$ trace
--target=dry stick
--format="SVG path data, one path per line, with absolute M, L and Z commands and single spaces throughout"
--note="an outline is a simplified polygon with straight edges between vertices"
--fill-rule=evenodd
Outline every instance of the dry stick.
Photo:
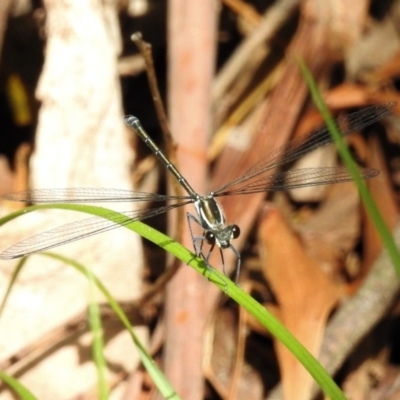
M 218 104 L 232 83 L 236 80 L 248 61 L 252 56 L 266 41 L 270 40 L 275 33 L 292 14 L 300 2 L 299 0 L 281 0 L 269 8 L 265 14 L 263 19 L 253 34 L 249 36 L 235 52 L 220 72 L 214 84 L 213 91 L 213 103 Z
M 214 83 L 213 91 L 214 125 L 219 126 L 229 112 L 232 107 L 245 92 L 246 89 L 251 82 L 251 77 L 256 74 L 261 64 L 267 60 L 269 53 L 269 49 L 268 42 L 275 36 L 277 31 L 287 20 L 294 12 L 300 0 L 280 0 L 264 13 L 262 21 L 251 34 L 243 42 L 221 70 L 217 78 Z M 229 96 L 226 95 L 229 90 Z
M 154 68 L 151 45 L 143 40 L 140 31 L 131 36 L 131 40 L 135 43 L 144 59 L 146 67 L 146 71 L 151 92 L 157 115 L 163 134 L 166 145 L 166 151 L 169 158 L 174 165 L 177 165 L 176 152 L 176 147 L 168 125 L 168 120 L 158 87 L 157 79 Z M 179 259 L 175 258 L 172 264 L 157 280 L 141 297 L 137 303 L 140 306 L 152 299 L 156 294 L 162 291 L 165 286 L 175 274 L 181 265 Z M 183 231 L 184 217 L 184 212 L 183 208 L 178 208 L 176 220 L 176 241 L 181 242 L 181 236 Z M 173 189 L 177 196 L 183 195 L 182 188 L 175 179 L 172 182 Z
M 150 43 L 144 41 L 140 32 L 137 32 L 131 35 L 131 40 L 135 43 L 144 59 L 146 68 L 145 69 L 147 74 L 149 85 L 153 98 L 153 102 L 155 106 L 157 115 L 164 137 L 167 147 L 167 155 L 170 157 L 174 157 L 175 145 L 173 145 L 173 139 L 168 126 L 168 120 L 158 87 L 157 79 L 154 68 L 154 64 L 152 54 L 152 48 Z
M 233 371 L 229 391 L 228 399 L 234 399 L 238 398 L 238 393 L 240 381 L 243 372 L 246 347 L 247 331 L 247 327 L 248 313 L 243 307 L 239 307 L 238 335 L 237 340 L 237 349 Z M 250 286 L 247 282 L 243 289 L 245 292 L 249 293 L 250 289 Z
M 216 313 L 213 313 L 212 318 L 208 324 L 207 324 L 209 328 L 206 331 L 204 337 L 204 350 L 203 365 L 204 375 L 208 382 L 213 388 L 222 400 L 228 399 L 229 394 L 229 390 L 226 384 L 220 380 L 218 375 L 213 368 L 212 361 L 214 354 L 214 342 L 216 334 L 216 321 L 215 321 L 218 316 Z
M 248 22 L 254 25 L 256 25 L 261 22 L 262 19 L 255 9 L 253 7 L 246 3 L 242 0 L 222 0 L 222 1 L 226 6 L 230 8 L 235 12 L 242 18 Z
M 174 136 L 179 144 L 178 157 L 184 176 L 199 193 L 207 191 L 206 175 L 208 170 L 206 154 L 211 125 L 211 103 L 210 94 L 214 71 L 216 44 L 217 10 L 215 1 L 211 0 L 194 1 L 172 0 L 168 2 L 168 38 L 169 42 L 168 73 L 169 91 L 168 89 L 170 123 L 174 131 Z M 210 314 L 206 306 L 209 290 L 213 287 L 200 275 L 189 268 L 180 268 L 178 272 L 167 288 L 165 311 L 166 335 L 163 357 L 166 374 L 182 398 L 194 400 L 204 399 L 204 378 L 202 370 L 202 344 L 205 321 Z M 191 246 L 190 236 L 185 223 L 183 242 Z
M 281 62 L 243 99 L 240 104 L 230 111 L 230 114 L 216 132 L 209 147 L 208 154 L 208 160 L 211 162 L 215 160 L 225 147 L 230 133 L 233 127 L 241 124 L 247 117 L 251 115 L 252 111 L 256 109 L 260 101 L 266 97 L 267 93 L 271 91 L 278 83 L 280 81 L 283 68 Z
M 322 365 L 330 375 L 334 375 L 338 370 L 354 348 L 387 313 L 398 294 L 400 289 L 400 282 L 386 249 L 384 249 L 373 265 L 370 273 L 363 284 L 355 295 L 346 302 L 336 313 L 331 320 L 327 327 L 323 343 L 321 348 L 319 360 Z M 281 385 L 272 392 L 268 398 L 270 400 L 282 399 L 282 394 Z M 396 244 L 400 247 L 400 223 L 398 223 L 394 230 L 394 236 Z M 313 386 L 313 397 L 318 393 L 318 387 Z
M 4 359 L 0 363 L 0 369 L 13 376 L 22 374 L 33 365 L 37 365 L 42 360 L 49 355 L 56 352 L 62 346 L 69 342 L 73 341 L 90 331 L 87 318 L 87 310 L 84 310 L 61 325 L 56 327 L 40 336 L 37 340 L 28 344 L 20 349 L 9 357 Z M 145 320 L 139 310 L 128 302 L 120 305 L 128 316 L 133 326 L 146 325 L 148 321 Z M 108 303 L 100 306 L 101 315 L 102 321 L 119 321 Z

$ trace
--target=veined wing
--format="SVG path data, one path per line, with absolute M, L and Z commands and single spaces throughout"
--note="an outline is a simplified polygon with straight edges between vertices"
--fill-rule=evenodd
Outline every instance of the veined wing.
M 229 183 L 224 185 L 213 192 L 214 194 L 227 193 L 226 189 L 256 177 L 274 168 L 276 168 L 293 161 L 319 147 L 332 143 L 332 137 L 326 125 L 320 128 L 312 131 L 303 137 L 296 138 L 268 154 L 247 171 L 240 177 Z M 335 122 L 343 136 L 362 129 L 388 115 L 397 103 L 395 102 L 391 102 L 367 107 L 335 120 Z
M 121 189 L 103 188 L 51 188 L 49 189 L 37 189 L 26 191 L 8 193 L 2 197 L 8 200 L 32 203 L 89 203 L 112 202 L 129 202 L 152 201 L 181 200 L 189 200 L 190 196 L 170 196 L 143 192 L 139 192 Z
M 249 194 L 270 191 L 284 190 L 305 187 L 338 183 L 352 181 L 353 179 L 346 167 L 319 167 L 317 168 L 309 168 L 295 169 L 263 177 L 251 182 L 245 183 L 238 187 L 215 194 L 215 196 L 219 196 L 245 194 Z M 362 178 L 367 179 L 378 175 L 379 171 L 375 169 L 359 168 L 359 172 Z
M 66 224 L 30 237 L 19 242 L 11 246 L 0 254 L 0 259 L 10 259 L 22 257 L 37 252 L 46 250 L 110 230 L 122 226 L 126 225 L 132 222 L 147 219 L 162 214 L 172 209 L 191 203 L 193 201 L 185 201 L 187 202 L 173 204 L 149 210 L 131 211 L 121 213 L 117 216 L 110 214 L 107 219 L 99 217 L 93 217 Z

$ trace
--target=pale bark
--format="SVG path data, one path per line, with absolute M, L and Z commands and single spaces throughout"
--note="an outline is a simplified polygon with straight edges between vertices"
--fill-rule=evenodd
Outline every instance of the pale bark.
M 124 127 L 117 67 L 117 59 L 121 46 L 115 3 L 110 1 L 90 0 L 48 0 L 44 2 L 47 11 L 46 24 L 47 39 L 45 64 L 37 90 L 37 97 L 42 103 L 36 137 L 35 149 L 30 166 L 30 188 L 75 187 L 111 187 L 131 189 L 130 170 L 133 156 L 128 139 L 128 130 Z M 0 322 L 0 352 L 4 358 L 31 341 L 37 340 L 43 333 L 66 322 L 87 307 L 87 281 L 69 267 L 62 267 L 41 256 L 33 256 L 29 261 L 28 270 L 23 272 L 22 279 L 30 275 L 31 280 L 15 286 L 14 304 L 10 304 Z M 93 269 L 118 300 L 129 300 L 139 296 L 142 259 L 139 237 L 124 229 L 119 229 L 55 249 Z M 32 391 L 41 399 L 65 398 L 66 391 L 71 398 L 89 387 L 95 387 L 95 373 L 84 373 L 76 356 L 76 349 L 71 348 L 72 357 L 60 358 L 63 364 L 49 368 L 56 374 L 59 370 L 68 375 L 68 379 L 49 378 L 48 364 L 33 376 L 39 382 L 45 376 L 46 385 Z M 55 212 L 36 212 L 12 222 L 2 228 L 2 248 L 30 235 L 67 222 L 69 217 L 75 220 L 90 217 L 82 213 Z M 135 358 L 135 352 L 132 344 L 130 357 L 124 354 L 125 361 L 132 362 Z M 2 261 L 2 266 L 10 271 L 16 263 Z M 127 203 L 122 210 L 127 211 L 133 208 L 132 204 Z M 1 293 L 8 281 L 3 278 Z

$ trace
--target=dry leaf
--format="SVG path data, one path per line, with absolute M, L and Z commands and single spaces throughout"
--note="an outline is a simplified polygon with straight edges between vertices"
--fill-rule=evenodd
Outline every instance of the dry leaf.
M 260 376 L 253 366 L 248 363 L 242 356 L 239 361 L 237 358 L 238 348 L 238 331 L 237 333 L 238 322 L 231 309 L 225 308 L 217 310 L 207 327 L 205 333 L 205 347 L 203 363 L 204 373 L 207 379 L 212 385 L 222 399 L 235 398 L 253 400 L 262 399 L 264 387 Z M 232 385 L 236 385 L 236 396 L 230 397 Z M 240 363 L 238 376 L 234 377 L 233 371 L 237 368 L 237 363 Z M 235 377 L 237 381 L 233 382 Z
M 391 232 L 395 226 L 399 215 L 399 210 L 396 199 L 396 194 L 393 189 L 386 165 L 385 156 L 377 138 L 372 137 L 370 140 L 370 148 L 373 149 L 369 162 L 369 166 L 380 170 L 380 175 L 367 183 L 372 196 Z M 366 218 L 364 229 L 365 233 L 364 238 L 364 264 L 366 268 L 365 275 L 382 249 L 382 242 L 370 218 Z
M 393 90 L 383 90 L 378 87 L 369 88 L 368 86 L 364 85 L 348 83 L 344 83 L 335 87 L 325 94 L 324 98 L 330 109 L 339 109 L 364 106 L 391 101 L 398 101 L 399 103 L 400 98 L 399 94 Z
M 314 355 L 318 355 L 327 318 L 330 313 L 339 300 L 340 290 L 321 269 L 317 262 L 308 256 L 298 238 L 286 223 L 280 211 L 276 208 L 269 207 L 262 218 L 259 229 L 259 237 L 264 267 L 264 272 L 273 290 L 278 301 L 281 321 L 296 338 Z M 309 374 L 297 360 L 280 342 L 276 342 L 276 348 L 280 366 L 285 399 L 309 399 L 313 380 Z
M 340 270 L 343 266 L 343 262 L 345 258 L 354 248 L 359 240 L 360 232 L 360 201 L 357 189 L 353 182 L 349 182 L 330 186 L 325 199 L 318 209 L 309 216 L 296 230 L 300 233 L 302 242 L 303 242 L 308 254 L 322 266 L 324 270 L 335 274 L 340 274 Z

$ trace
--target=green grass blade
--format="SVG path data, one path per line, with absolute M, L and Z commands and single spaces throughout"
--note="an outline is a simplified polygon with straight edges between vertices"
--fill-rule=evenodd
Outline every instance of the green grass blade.
M 153 229 L 139 221 L 137 221 L 122 225 L 128 229 L 151 241 L 178 258 L 185 263 L 189 264 L 199 272 L 206 276 L 213 282 L 213 275 L 201 258 L 196 257 L 193 253 L 169 237 Z M 16 218 L 37 210 L 52 209 L 59 209 L 82 212 L 114 221 L 115 218 L 122 215 L 114 211 L 104 208 L 90 205 L 82 205 L 57 203 L 55 204 L 44 204 L 31 206 L 10 214 L 0 219 L 0 226 Z M 218 281 L 219 285 L 223 290 L 225 282 Z
M 333 138 L 339 153 L 343 161 L 350 172 L 359 191 L 362 200 L 366 209 L 378 232 L 387 250 L 395 268 L 400 277 L 400 254 L 395 243 L 391 232 L 378 209 L 364 181 L 359 175 L 356 164 L 353 159 L 342 136 L 331 115 L 319 91 L 310 71 L 305 64 L 303 60 L 299 60 L 299 65 L 305 80 L 309 88 L 312 97 L 315 104 L 319 110 Z
M 345 397 L 329 375 L 318 362 L 285 328 L 279 321 L 262 306 L 218 270 L 208 268 L 204 261 L 196 256 L 190 251 L 167 236 L 139 222 L 134 222 L 124 226 L 158 245 L 201 273 L 255 317 L 268 330 L 289 349 L 311 374 L 321 388 L 329 398 L 337 400 L 345 400 Z M 46 205 L 36 205 L 14 213 L 0 219 L 0 226 L 14 218 L 39 209 L 62 209 L 78 211 L 109 219 L 113 219 L 118 213 L 99 207 L 83 205 L 63 204 L 48 204 Z M 143 356 L 148 352 L 138 343 L 128 320 L 114 299 L 109 294 L 101 283 L 96 279 L 96 285 L 103 293 L 116 313 L 129 331 Z M 84 269 L 74 261 L 51 253 L 43 253 L 72 264 L 84 273 Z M 154 362 L 151 358 L 143 357 L 142 361 L 146 369 L 154 367 Z M 158 388 L 162 383 L 155 380 L 164 381 L 157 373 L 153 377 Z M 171 387 L 168 398 L 177 398 Z
M 23 256 L 17 264 L 12 275 L 5 294 L 0 303 L 0 319 L 2 315 L 8 299 L 10 295 L 12 288 L 18 277 L 22 269 L 26 262 L 27 258 Z
M 98 398 L 102 400 L 107 400 L 109 397 L 109 389 L 106 375 L 107 373 L 107 367 L 104 355 L 104 350 L 103 329 L 101 321 L 99 305 L 96 300 L 95 283 L 95 279 L 91 268 L 86 268 L 86 273 L 89 283 L 89 300 L 88 319 L 92 334 L 93 339 L 92 342 L 92 350 L 93 358 L 97 373 L 98 391 Z
M 37 400 L 37 397 L 36 397 L 24 386 L 17 380 L 14 378 L 6 374 L 2 371 L 0 369 L 0 380 L 1 380 L 16 394 L 18 399 L 27 400 Z
M 56 259 L 72 266 L 86 277 L 88 277 L 103 295 L 130 334 L 132 339 L 136 346 L 143 364 L 161 393 L 166 398 L 176 400 L 180 399 L 169 382 L 140 341 L 136 335 L 130 323 L 128 318 L 112 295 L 95 275 L 95 274 L 81 264 L 67 257 L 57 254 L 48 252 L 40 253 L 41 254 Z

